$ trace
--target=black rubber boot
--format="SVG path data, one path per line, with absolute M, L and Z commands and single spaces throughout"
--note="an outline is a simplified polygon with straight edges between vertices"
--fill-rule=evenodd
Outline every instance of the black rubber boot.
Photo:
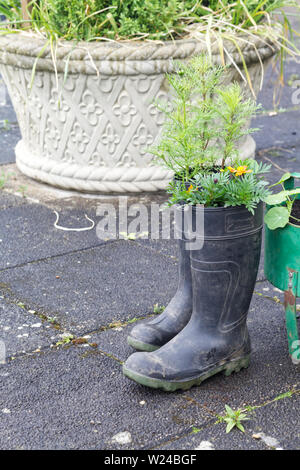
M 249 365 L 250 357 L 250 340 L 246 323 L 248 311 L 255 284 L 260 256 L 262 220 L 262 204 L 260 204 L 253 217 L 245 208 L 204 208 L 204 244 L 202 249 L 191 251 L 191 261 L 193 288 L 193 313 L 187 326 L 175 337 L 157 351 L 148 353 L 143 352 L 135 353 L 127 360 L 123 367 L 124 375 L 141 384 L 169 391 L 180 389 L 188 389 L 194 385 L 198 385 L 204 380 L 221 371 L 228 375 Z
M 188 242 L 184 230 L 184 205 L 178 205 L 174 207 L 175 223 L 175 232 L 178 239 L 178 251 L 179 255 L 178 272 L 178 287 L 175 294 L 163 312 L 163 313 L 156 317 L 137 324 L 131 331 L 127 339 L 128 343 L 136 349 L 144 351 L 153 351 L 159 348 L 165 344 L 180 332 L 187 324 L 191 318 L 192 310 L 192 285 L 191 270 L 190 253 L 188 249 Z
M 186 247 L 186 242 L 183 240 L 178 240 L 179 250 L 179 264 L 178 269 L 179 281 L 177 291 L 163 312 L 158 316 L 138 324 L 132 329 L 127 339 L 128 343 L 136 349 L 144 351 L 153 351 L 159 348 L 175 336 L 186 326 L 190 319 L 192 311 L 192 284 L 191 275 L 190 254 Z

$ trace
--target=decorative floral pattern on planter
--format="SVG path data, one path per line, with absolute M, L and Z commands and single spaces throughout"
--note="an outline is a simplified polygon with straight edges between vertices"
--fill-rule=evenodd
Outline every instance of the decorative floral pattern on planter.
M 164 115 L 153 102 L 149 107 L 149 112 L 151 116 L 152 116 L 158 126 L 162 125 L 164 121 Z M 167 108 L 171 109 L 171 103 L 170 98 L 166 92 L 162 91 L 157 94 L 157 95 L 156 99 L 158 103 L 161 102 L 162 104 L 167 105 Z
M 112 154 L 115 152 L 117 146 L 120 142 L 120 138 L 115 132 L 111 124 L 112 123 L 108 123 L 105 130 L 105 133 L 102 135 L 101 140 L 104 145 L 107 146 L 109 153 Z
M 129 95 L 126 90 L 122 90 L 118 98 L 117 104 L 113 107 L 114 114 L 119 117 L 120 120 L 123 126 L 127 126 L 126 127 L 130 125 L 132 121 L 132 116 L 136 115 L 137 111 L 135 106 L 132 103 Z
M 154 140 L 153 136 L 149 133 L 147 128 L 145 124 L 143 122 L 139 127 L 136 134 L 133 136 L 132 143 L 137 147 L 138 147 L 141 154 L 144 155 L 147 153 L 148 147 L 151 144 L 153 144 Z
M 124 165 L 132 167 L 145 167 L 152 163 L 153 157 L 147 153 L 147 147 L 152 144 L 158 136 L 163 117 L 153 104 L 153 100 L 157 97 L 163 100 L 167 99 L 167 92 L 159 90 L 165 78 L 161 75 L 146 76 L 104 76 L 91 75 L 83 77 L 79 74 L 70 74 L 63 85 L 63 77 L 60 73 L 58 89 L 54 75 L 47 72 L 37 71 L 31 92 L 28 88 L 31 77 L 29 70 L 1 65 L 0 69 L 9 85 L 9 90 L 15 105 L 23 138 L 29 149 L 35 154 L 55 161 L 92 165 L 100 167 L 118 167 Z
M 93 126 L 97 125 L 99 120 L 99 116 L 103 114 L 103 111 L 90 91 L 86 90 L 83 94 L 82 98 L 82 102 L 79 106 L 80 109 L 82 113 L 87 119 L 89 123 Z
M 103 157 L 103 150 L 101 144 L 99 143 L 95 152 L 89 157 L 88 164 L 90 166 L 104 167 L 108 164 L 107 163 Z
M 87 144 L 89 143 L 89 138 L 88 136 L 81 127 L 78 122 L 75 122 L 72 132 L 70 133 L 70 137 L 71 141 L 74 145 L 75 148 L 81 153 L 85 152 Z
M 58 149 L 60 141 L 60 133 L 56 127 L 51 121 L 52 120 L 48 119 L 47 124 L 45 136 L 45 145 L 48 150 L 49 153 L 53 147 L 56 151 Z
M 135 161 L 133 160 L 132 159 L 130 155 L 127 151 L 125 151 L 116 165 L 116 167 L 135 167 L 136 165 Z
M 71 109 L 58 91 L 58 90 L 54 88 L 54 89 L 51 90 L 51 97 L 49 102 L 51 109 L 55 114 L 57 118 L 61 123 L 65 123 L 67 120 L 68 113 Z
M 36 118 L 41 119 L 42 115 L 42 109 L 43 107 L 40 100 L 38 96 L 32 93 L 28 98 L 28 104 L 31 114 L 35 115 Z

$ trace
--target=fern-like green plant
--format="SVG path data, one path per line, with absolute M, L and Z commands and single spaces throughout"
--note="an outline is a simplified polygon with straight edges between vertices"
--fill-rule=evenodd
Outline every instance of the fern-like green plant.
M 267 188 L 268 183 L 263 179 L 263 175 L 270 170 L 270 165 L 262 164 L 258 164 L 255 160 L 249 159 L 242 161 L 236 160 L 236 167 L 228 166 L 224 170 L 220 169 L 212 172 L 206 171 L 198 173 L 190 182 L 189 188 L 180 181 L 173 181 L 170 185 L 168 189 L 170 196 L 169 201 L 170 205 L 181 203 L 192 205 L 202 204 L 206 207 L 224 207 L 245 206 L 253 215 L 255 209 L 260 201 L 264 200 L 270 194 Z
M 187 182 L 201 171 L 214 168 L 219 160 L 222 168 L 224 170 L 225 160 L 233 161 L 238 155 L 237 142 L 244 135 L 254 131 L 254 129 L 247 129 L 245 124 L 254 114 L 258 108 L 252 99 L 245 100 L 240 86 L 236 83 L 226 86 L 220 84 L 226 73 L 226 67 L 213 65 L 207 56 L 203 54 L 193 58 L 188 64 L 178 63 L 176 73 L 166 76 L 173 91 L 173 99 L 171 105 L 160 102 L 156 103 L 160 111 L 165 114 L 166 118 L 159 144 L 150 150 L 156 157 L 157 161 L 174 171 L 183 182 Z

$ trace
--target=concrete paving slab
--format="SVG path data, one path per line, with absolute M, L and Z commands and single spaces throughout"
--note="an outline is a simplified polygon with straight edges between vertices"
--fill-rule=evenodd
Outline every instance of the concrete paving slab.
M 15 156 L 15 148 L 18 142 L 21 138 L 20 131 L 18 125 L 14 124 L 8 124 L 10 123 L 0 126 L 0 140 L 1 144 L 0 151 L 0 166 L 6 164 L 10 163 L 14 163 L 16 159 Z
M 2 78 L 0 74 L 0 128 L 2 123 L 4 127 L 17 123 L 17 119 L 9 94 Z
M 271 172 L 267 174 L 265 179 L 271 184 L 277 182 L 284 173 L 290 171 L 290 172 L 299 171 L 300 165 L 300 145 L 296 145 L 296 146 L 285 149 L 281 148 L 280 146 L 265 150 L 258 151 L 257 156 L 257 160 L 267 164 L 271 164 L 272 166 Z
M 198 402 L 200 406 L 204 406 L 220 414 L 224 411 L 225 403 L 235 409 L 250 405 L 259 405 L 296 386 L 300 385 L 299 366 L 294 365 L 289 357 L 284 312 L 282 306 L 260 296 L 254 295 L 251 304 L 248 322 L 252 345 L 252 360 L 249 368 L 229 377 L 219 375 L 203 383 L 201 387 L 192 389 L 186 393 Z
M 26 198 L 22 197 L 21 192 L 20 195 L 15 195 L 8 193 L 4 190 L 0 190 L 0 212 L 2 209 L 6 209 L 10 207 L 18 206 L 26 204 L 30 203 L 29 202 Z
M 268 443 L 270 447 L 279 448 L 286 450 L 300 450 L 299 405 L 300 407 L 300 399 L 299 392 L 293 395 L 269 404 L 263 407 L 258 409 L 252 414 L 252 418 L 249 422 L 249 430 L 251 433 L 256 435 L 262 433 L 261 441 Z
M 295 146 L 299 146 L 300 140 L 300 110 L 290 111 L 272 116 L 258 116 L 252 120 L 252 127 L 261 129 L 261 131 L 254 134 L 253 135 L 257 145 L 257 151 L 273 147 L 289 148 Z
M 2 94 L 0 91 L 0 99 L 2 98 L 2 102 L 0 101 L 0 129 L 5 129 L 10 130 L 13 128 L 18 128 L 18 124 L 16 114 L 10 100 L 9 96 L 2 92 Z M 3 102 L 3 98 L 7 100 L 4 104 Z
M 54 227 L 56 216 L 52 209 L 36 204 L 30 204 L 22 207 L 10 207 L 1 211 L 0 216 L 1 223 L 0 228 L 1 250 L 0 269 L 16 266 L 25 263 L 40 259 L 58 255 L 103 244 L 104 242 L 98 239 L 96 235 L 96 229 L 80 232 L 60 230 Z M 61 226 L 70 228 L 91 227 L 92 223 L 85 218 L 85 211 L 75 209 L 61 213 L 58 223 Z M 87 213 L 91 219 L 96 222 L 95 213 Z
M 32 311 L 31 313 L 19 306 L 7 302 L 0 296 L 0 341 L 5 343 L 6 357 L 16 356 L 49 346 L 53 343 L 54 344 L 61 339 L 59 335 L 62 331 L 57 331 L 51 324 L 43 320 Z
M 237 429 L 232 430 L 230 433 L 226 434 L 226 424 L 222 423 L 218 424 L 212 424 L 183 438 L 173 441 L 161 447 L 162 450 L 182 450 L 180 449 L 189 450 L 267 450 L 268 448 L 263 442 L 253 439 L 249 433 L 243 433 Z
M 173 239 L 166 240 L 160 239 L 161 240 L 156 240 L 146 239 L 136 240 L 136 243 L 142 246 L 150 249 L 160 253 L 166 256 L 171 257 L 171 259 L 178 259 L 178 253 L 177 240 L 173 238 Z
M 43 309 L 52 316 L 57 316 L 59 324 L 77 334 L 97 329 L 117 320 L 125 320 L 153 312 L 153 304 L 166 305 L 175 292 L 177 285 L 177 267 L 176 262 L 167 257 L 129 241 L 121 241 L 33 263 L 13 269 L 4 270 L 0 274 L 0 282 L 5 283 L 20 300 L 26 301 L 33 308 Z
M 258 295 L 270 300 L 276 303 L 283 305 L 284 297 L 284 292 L 279 289 L 273 286 L 270 282 L 266 281 L 262 282 L 258 282 L 256 285 L 255 290 L 255 295 Z
M 33 356 L 21 358 L 0 367 L 0 449 L 130 449 L 155 448 L 160 444 L 191 432 L 195 419 L 195 404 L 188 402 L 181 393 L 169 394 L 144 388 L 132 389 L 131 384 L 121 375 L 121 365 L 112 359 L 97 353 L 87 354 L 83 348 L 72 347 L 67 350 L 50 351 Z M 197 410 L 197 424 L 203 425 L 211 420 L 211 415 L 203 410 Z M 114 438 L 121 432 L 130 433 L 128 442 L 124 444 L 118 443 L 118 437 Z
M 127 341 L 127 337 L 131 329 L 137 322 L 123 326 L 117 326 L 109 328 L 104 331 L 93 332 L 89 334 L 90 338 L 88 339 L 90 343 L 96 343 L 99 349 L 104 352 L 112 355 L 118 359 L 123 362 L 135 351 L 132 347 L 128 345 Z
M 279 111 L 295 107 L 300 105 L 299 98 L 299 94 L 297 91 L 297 87 L 299 87 L 300 81 L 300 63 L 292 57 L 288 57 L 284 65 L 284 86 L 279 88 L 278 86 L 279 69 L 271 66 L 267 69 L 265 76 L 264 83 L 262 91 L 258 95 L 257 102 L 261 104 L 263 108 L 262 111 Z

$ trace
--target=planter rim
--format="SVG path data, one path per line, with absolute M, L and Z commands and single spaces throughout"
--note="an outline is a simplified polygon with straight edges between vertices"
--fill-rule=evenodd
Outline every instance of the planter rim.
M 219 241 L 247 237 L 257 233 L 261 232 L 263 226 L 262 219 L 263 213 L 262 209 L 263 207 L 262 202 L 258 203 L 258 204 L 254 214 L 250 213 L 245 206 L 215 207 L 217 208 L 211 207 L 207 208 L 203 207 L 198 207 L 191 205 L 184 205 L 181 207 L 191 207 L 192 220 L 196 220 L 198 214 L 200 214 L 201 218 L 199 222 L 204 231 L 200 233 L 197 232 L 197 224 L 192 221 L 193 235 L 196 239 L 203 240 L 212 240 Z
M 204 205 L 200 204 L 198 206 L 189 204 L 184 204 L 182 205 L 174 205 L 179 209 L 184 210 L 185 207 L 191 207 L 193 211 L 202 210 L 200 211 L 210 212 L 208 211 L 215 212 L 220 211 L 220 212 L 232 210 L 237 211 L 247 211 L 252 215 L 244 205 L 238 206 L 233 206 L 223 207 L 225 206 L 217 207 L 205 207 Z M 262 202 L 262 201 L 257 204 L 257 209 Z
M 291 225 L 290 226 L 295 228 L 296 229 L 300 229 L 300 226 L 292 223 L 290 222 L 289 221 L 287 225 Z
M 102 41 L 96 42 L 80 42 L 74 45 L 74 41 L 59 41 L 55 52 L 56 58 L 55 67 L 54 65 L 50 46 L 45 47 L 47 39 L 24 32 L 0 35 L 0 63 L 28 69 L 35 66 L 37 70 L 47 70 L 53 72 L 65 73 L 67 62 L 68 73 L 84 73 L 88 75 L 96 75 L 100 73 L 111 75 L 123 74 L 128 75 L 172 72 L 175 68 L 171 60 L 187 59 L 207 50 L 205 39 L 186 38 L 173 41 L 136 41 L 108 42 Z M 274 55 L 278 50 L 277 46 L 269 39 L 262 40 L 259 36 L 247 41 L 242 34 L 235 37 L 240 40 L 239 46 L 244 56 L 245 61 L 248 65 L 266 60 Z M 226 47 L 236 64 L 243 65 L 242 58 L 231 40 L 224 40 Z M 220 52 L 218 44 L 212 42 L 212 53 L 215 62 L 220 62 Z M 225 56 L 225 60 L 229 64 L 229 59 Z

